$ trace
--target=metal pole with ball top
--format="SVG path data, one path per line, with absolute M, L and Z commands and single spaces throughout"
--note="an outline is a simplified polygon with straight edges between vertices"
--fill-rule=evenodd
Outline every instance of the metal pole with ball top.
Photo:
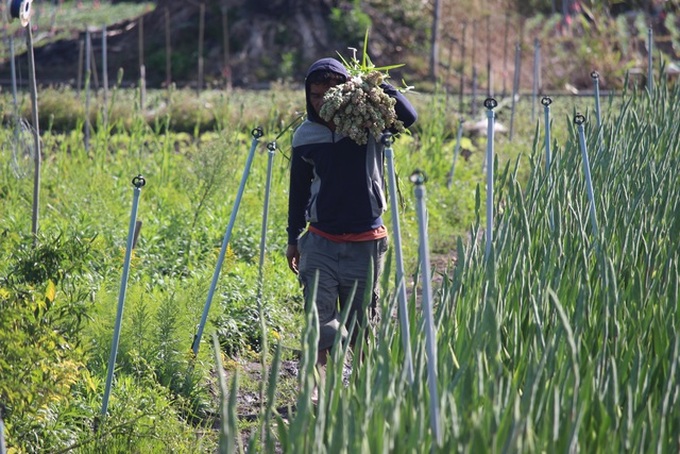
M 38 113 L 37 88 L 35 69 L 35 62 L 33 48 L 33 40 L 30 20 L 32 12 L 31 8 L 32 0 L 9 0 L 8 5 L 8 21 L 10 22 L 15 19 L 19 19 L 21 24 L 26 30 L 27 50 L 28 54 L 29 74 L 30 89 L 32 109 L 32 120 L 34 144 L 34 183 L 32 217 L 32 226 L 33 244 L 37 244 L 37 239 L 39 212 L 39 197 L 41 165 L 40 138 L 39 134 Z
M 552 103 L 552 99 L 546 96 L 542 98 L 541 103 L 544 107 L 545 133 L 545 163 L 546 173 L 549 169 L 551 164 L 551 148 L 550 113 L 550 106 Z
M 593 231 L 594 236 L 599 237 L 598 229 L 598 225 L 596 217 L 596 212 L 595 199 L 588 153 L 585 135 L 584 126 L 586 120 L 585 116 L 580 113 L 577 113 L 574 118 L 574 123 L 577 127 L 580 145 L 587 188 L 588 197 L 590 202 L 590 214 Z
M 493 199 L 494 163 L 494 143 L 495 115 L 493 110 L 498 104 L 494 98 L 487 98 L 484 102 L 487 112 L 488 125 L 487 132 L 487 152 L 486 156 L 487 190 L 487 215 L 486 240 L 485 259 L 489 259 L 493 238 Z
M 402 330 L 401 334 L 405 357 L 404 362 L 407 372 L 408 381 L 412 384 L 414 381 L 414 374 L 412 362 L 409 321 L 408 312 L 402 249 L 397 197 L 398 198 L 393 152 L 392 146 L 393 140 L 392 134 L 388 132 L 382 135 L 381 141 L 385 148 L 385 156 L 388 173 L 388 184 L 390 199 L 390 206 L 395 252 L 397 293 L 399 308 L 398 312 Z
M 228 225 L 223 240 L 215 271 L 211 283 L 209 291 L 204 307 L 201 320 L 193 341 L 192 348 L 194 355 L 197 355 L 199 348 L 202 335 L 207 319 L 212 300 L 225 256 L 241 200 L 243 194 L 254 156 L 255 150 L 260 138 L 263 136 L 263 131 L 259 126 L 251 132 L 252 137 L 251 146 L 241 180 Z
M 593 79 L 594 87 L 595 105 L 595 109 L 597 124 L 598 131 L 599 151 L 601 152 L 603 149 L 603 142 L 602 125 L 601 114 L 600 91 L 600 85 L 599 81 L 600 77 L 598 71 L 591 71 L 591 78 Z
M 551 151 L 551 135 L 550 106 L 552 104 L 552 100 L 549 96 L 544 96 L 541 101 L 544 111 L 545 147 L 545 163 L 546 177 L 549 183 L 552 181 L 550 174 L 551 160 L 552 160 Z M 554 215 L 553 210 L 551 207 L 550 216 L 550 226 L 552 232 L 554 229 Z
M 595 109 L 597 123 L 597 127 L 600 128 L 601 124 L 601 114 L 600 97 L 600 93 L 599 74 L 596 70 L 591 72 L 591 77 L 593 81 L 594 85 Z
M 426 341 L 427 363 L 427 378 L 430 397 L 430 416 L 431 426 L 436 442 L 437 447 L 442 447 L 443 437 L 441 421 L 439 395 L 437 385 L 437 360 L 436 327 L 434 322 L 430 268 L 430 263 L 427 230 L 427 219 L 425 197 L 426 192 L 425 188 L 426 176 L 421 170 L 415 170 L 409 178 L 414 185 L 414 194 L 416 198 L 416 207 L 419 230 L 419 242 L 420 264 L 422 275 L 422 303 Z
M 102 403 L 101 415 L 106 417 L 113 377 L 121 329 L 123 311 L 132 250 L 134 246 L 134 242 L 137 212 L 139 199 L 142 187 L 147 183 L 141 174 L 133 178 L 132 183 L 134 187 L 134 192 L 129 229 L 119 296 L 116 319 L 114 329 L 111 352 L 108 365 L 108 369 L 104 395 Z

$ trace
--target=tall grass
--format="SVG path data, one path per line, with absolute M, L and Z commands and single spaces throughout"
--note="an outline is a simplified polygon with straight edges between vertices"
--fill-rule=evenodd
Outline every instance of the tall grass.
M 398 325 L 394 319 L 384 320 L 370 337 L 361 359 L 348 360 L 344 351 L 335 352 L 324 394 L 316 408 L 309 407 L 310 391 L 304 375 L 295 418 L 265 428 L 277 434 L 284 451 L 331 452 L 498 452 L 607 452 L 640 451 L 672 452 L 677 449 L 680 420 L 678 363 L 680 343 L 677 327 L 680 317 L 678 225 L 680 217 L 678 124 L 670 110 L 680 93 L 663 86 L 651 94 L 633 92 L 618 111 L 610 111 L 601 132 L 589 122 L 587 142 L 593 155 L 592 172 L 601 231 L 594 232 L 589 221 L 590 211 L 575 128 L 570 121 L 554 123 L 570 132 L 566 142 L 556 144 L 553 164 L 547 172 L 541 163 L 541 148 L 499 169 L 496 231 L 491 257 L 486 261 L 480 243 L 459 239 L 456 265 L 444 275 L 437 296 L 439 387 L 444 443 L 438 446 L 428 423 L 425 341 L 420 310 L 413 304 L 411 318 L 417 328 L 413 337 L 417 379 L 411 387 L 405 379 Z M 353 365 L 348 387 L 338 379 L 344 361 Z M 524 158 L 532 161 L 526 180 L 517 178 Z M 387 291 L 382 302 L 384 313 L 394 307 L 394 295 Z M 306 334 L 306 351 L 314 351 L 314 335 Z M 471 238 L 476 238 L 482 222 L 471 225 Z M 313 317 L 307 319 L 307 329 L 314 333 Z

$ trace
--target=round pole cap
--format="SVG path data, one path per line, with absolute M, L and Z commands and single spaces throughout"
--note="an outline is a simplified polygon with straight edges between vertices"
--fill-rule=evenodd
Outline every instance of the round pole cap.
M 410 176 L 410 181 L 414 184 L 418 186 L 423 185 L 427 180 L 427 178 L 425 174 L 422 170 L 418 169 L 416 169 Z
M 19 19 L 22 26 L 26 27 L 30 21 L 31 13 L 32 13 L 31 8 L 32 0 L 8 0 L 7 17 L 9 23 L 14 19 Z
M 383 133 L 380 139 L 381 143 L 385 146 L 387 147 L 391 146 L 393 137 L 391 133 L 388 131 L 384 133 Z
M 498 104 L 496 99 L 492 98 L 486 98 L 484 102 L 484 107 L 485 107 L 490 110 L 490 109 L 494 109 Z
M 132 179 L 132 183 L 135 188 L 141 188 L 145 186 L 146 182 L 145 178 L 140 174 L 139 174 Z
M 256 139 L 258 139 L 264 135 L 263 130 L 260 126 L 258 126 L 251 131 L 251 135 Z

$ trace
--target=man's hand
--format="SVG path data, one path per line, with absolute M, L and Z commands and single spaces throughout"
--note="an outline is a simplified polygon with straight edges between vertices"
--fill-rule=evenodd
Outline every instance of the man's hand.
M 288 245 L 286 255 L 288 262 L 289 268 L 296 274 L 298 274 L 298 266 L 300 258 L 299 251 L 297 245 Z

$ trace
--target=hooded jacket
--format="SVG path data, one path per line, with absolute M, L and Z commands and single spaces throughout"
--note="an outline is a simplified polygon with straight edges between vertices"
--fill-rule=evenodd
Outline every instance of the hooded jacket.
M 331 234 L 360 233 L 375 229 L 383 225 L 382 214 L 386 209 L 384 173 L 384 146 L 373 137 L 369 137 L 368 144 L 359 145 L 347 136 L 331 130 L 317 114 L 310 101 L 309 75 L 317 71 L 329 71 L 349 77 L 344 65 L 336 59 L 324 58 L 313 63 L 308 70 L 305 83 L 307 118 L 294 132 L 290 176 L 288 226 L 288 244 L 294 245 L 308 223 L 321 231 Z M 388 84 L 382 84 L 382 88 L 388 95 L 396 99 L 395 112 L 407 128 L 417 120 L 416 111 L 404 95 Z

